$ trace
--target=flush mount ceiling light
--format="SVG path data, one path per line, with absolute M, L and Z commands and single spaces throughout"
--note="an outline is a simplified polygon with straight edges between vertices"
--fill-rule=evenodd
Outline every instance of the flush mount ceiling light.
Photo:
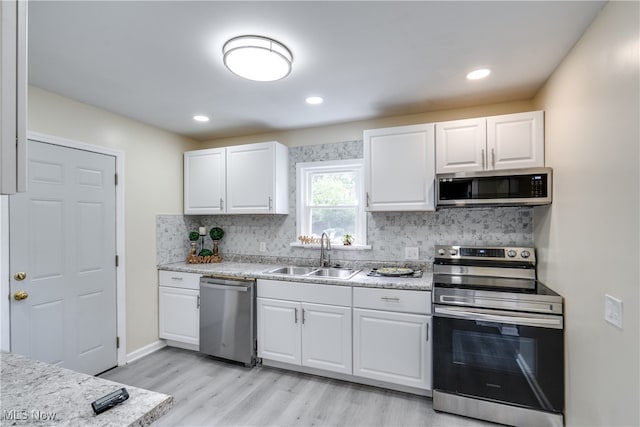
M 225 66 L 233 73 L 246 79 L 257 81 L 273 81 L 281 79 L 285 77 L 290 73 L 293 57 L 290 51 L 287 47 L 275 40 L 262 36 L 248 35 L 233 38 L 226 42 L 223 47 L 223 58 Z
M 476 80 L 484 78 L 488 76 L 491 72 L 489 69 L 477 69 L 467 74 L 466 78 L 470 80 Z
M 193 120 L 200 122 L 207 122 L 210 120 L 209 117 L 202 115 L 195 115 L 194 117 L 193 115 Z

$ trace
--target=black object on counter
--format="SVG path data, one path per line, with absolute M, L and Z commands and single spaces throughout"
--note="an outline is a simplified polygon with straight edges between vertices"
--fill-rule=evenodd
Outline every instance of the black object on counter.
M 92 408 L 96 415 L 97 415 L 125 401 L 130 397 L 125 387 L 120 389 L 115 391 L 102 397 L 91 403 Z

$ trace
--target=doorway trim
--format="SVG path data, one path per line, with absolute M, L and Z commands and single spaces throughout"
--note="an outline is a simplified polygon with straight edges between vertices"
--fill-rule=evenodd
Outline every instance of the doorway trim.
M 126 340 L 126 288 L 125 225 L 125 187 L 125 152 L 105 147 L 93 145 L 82 142 L 35 132 L 27 132 L 27 139 L 68 148 L 72 148 L 115 157 L 118 182 L 115 188 L 116 196 L 116 253 L 118 257 L 118 265 L 116 269 L 116 307 L 117 337 L 119 337 L 119 347 L 117 351 L 117 361 L 118 367 L 127 363 Z M 0 298 L 0 349 L 10 351 L 10 325 L 9 298 Z M 10 259 L 8 239 L 3 237 L 0 249 L 0 276 L 8 280 L 0 280 L 0 295 L 10 295 L 9 283 L 10 271 Z M 0 201 L 0 236 L 9 236 L 8 201 L 8 196 L 1 196 Z M 2 271 L 5 267 L 8 271 Z

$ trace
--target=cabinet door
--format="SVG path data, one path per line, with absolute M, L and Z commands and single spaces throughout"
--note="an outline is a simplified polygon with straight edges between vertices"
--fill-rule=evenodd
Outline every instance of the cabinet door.
M 354 375 L 424 389 L 431 389 L 431 367 L 430 316 L 371 310 L 353 309 L 354 325 Z
M 27 128 L 26 124 L 27 112 L 27 1 L 3 0 L 0 4 L 0 57 L 0 194 L 13 194 L 26 191 L 26 149 L 27 141 L 26 136 Z
M 258 357 L 271 360 L 300 365 L 301 361 L 301 312 L 300 303 L 262 298 L 257 298 Z
M 228 213 L 273 213 L 275 177 L 275 148 L 273 143 L 258 143 L 231 147 L 227 147 L 227 177 Z
M 508 169 L 538 167 L 544 167 L 544 118 L 543 111 L 528 112 L 490 117 L 487 117 L 487 135 L 488 163 L 492 169 Z
M 226 187 L 226 167 L 225 148 L 184 152 L 184 214 L 219 214 L 225 212 Z
M 486 169 L 486 122 L 485 118 L 479 118 L 475 119 L 459 120 L 439 123 L 435 124 L 436 134 L 436 173 L 449 173 L 465 171 L 481 171 Z
M 435 209 L 434 190 L 435 169 L 434 148 L 434 124 L 422 124 L 418 125 L 370 130 L 364 131 L 365 185 L 367 199 L 366 203 L 368 211 L 427 211 Z
M 159 286 L 159 334 L 160 338 L 191 344 L 199 345 L 199 291 L 196 290 Z
M 302 303 L 302 365 L 330 371 L 352 374 L 352 353 L 351 308 L 347 307 Z

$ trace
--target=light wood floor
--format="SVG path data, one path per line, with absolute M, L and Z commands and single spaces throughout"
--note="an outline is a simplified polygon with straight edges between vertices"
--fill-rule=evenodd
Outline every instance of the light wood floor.
M 154 426 L 358 426 L 365 427 L 384 426 L 474 427 L 495 425 L 453 415 L 434 412 L 429 398 L 267 367 L 246 368 L 242 366 L 220 361 L 196 352 L 167 347 L 137 361 L 104 373 L 101 377 L 122 383 L 172 395 L 174 399 L 174 405 L 170 412 L 156 422 Z

